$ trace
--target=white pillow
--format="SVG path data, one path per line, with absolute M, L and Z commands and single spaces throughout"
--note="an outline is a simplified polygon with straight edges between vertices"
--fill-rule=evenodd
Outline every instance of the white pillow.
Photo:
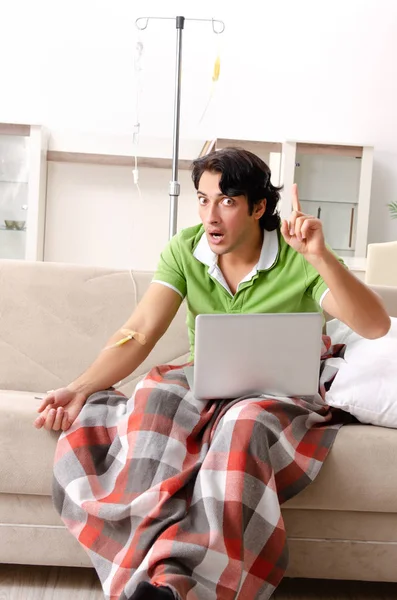
M 397 318 L 391 318 L 392 324 L 389 333 L 384 337 L 374 340 L 364 339 L 342 323 L 336 320 L 330 321 L 327 325 L 327 334 L 331 336 L 332 343 L 346 343 L 346 349 L 343 359 L 328 359 L 329 366 L 335 366 L 339 369 L 330 389 L 324 397 L 327 404 L 340 408 L 354 415 L 359 421 L 387 427 L 397 428 Z

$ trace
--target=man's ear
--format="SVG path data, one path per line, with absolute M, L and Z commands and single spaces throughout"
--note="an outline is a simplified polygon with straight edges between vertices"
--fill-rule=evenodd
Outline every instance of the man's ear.
M 263 215 L 265 213 L 266 209 L 267 202 L 266 199 L 264 199 L 262 200 L 256 204 L 254 212 L 254 215 L 255 219 L 259 220 Z

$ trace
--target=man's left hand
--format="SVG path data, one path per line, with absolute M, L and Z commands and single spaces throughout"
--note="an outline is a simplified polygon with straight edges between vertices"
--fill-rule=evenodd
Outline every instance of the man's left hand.
M 292 190 L 292 211 L 289 222 L 284 219 L 281 226 L 281 232 L 287 244 L 299 253 L 305 256 L 308 261 L 315 260 L 324 256 L 327 251 L 324 238 L 322 223 L 319 219 L 311 215 L 307 215 L 302 212 L 298 196 L 297 184 L 294 184 Z

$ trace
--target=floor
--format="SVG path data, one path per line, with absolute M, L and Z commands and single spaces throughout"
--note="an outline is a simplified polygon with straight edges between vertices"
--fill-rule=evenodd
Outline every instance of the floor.
M 61 568 L 57 567 L 38 567 L 14 565 L 0 565 L 0 600 L 103 600 L 103 596 L 94 569 Z M 273 596 L 274 600 L 397 600 L 397 584 L 385 583 L 345 582 L 319 580 L 285 579 Z

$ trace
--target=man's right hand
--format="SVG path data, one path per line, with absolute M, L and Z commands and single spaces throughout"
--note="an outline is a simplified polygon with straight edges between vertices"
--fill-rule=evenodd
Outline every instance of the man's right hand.
M 86 395 L 80 392 L 73 391 L 66 387 L 49 392 L 36 412 L 41 413 L 34 422 L 34 426 L 39 429 L 44 427 L 46 430 L 63 431 L 68 430 L 77 417 L 86 401 Z

